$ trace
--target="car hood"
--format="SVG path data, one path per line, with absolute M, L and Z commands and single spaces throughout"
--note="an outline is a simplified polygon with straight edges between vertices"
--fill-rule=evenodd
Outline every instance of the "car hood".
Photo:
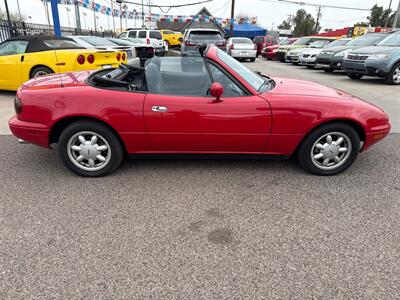
M 274 94 L 294 95 L 305 96 L 310 96 L 319 98 L 324 99 L 328 98 L 345 99 L 349 100 L 354 99 L 358 99 L 350 94 L 316 83 L 302 80 L 285 78 L 281 78 L 273 77 L 276 83 L 276 87 L 272 90 L 267 93 Z
M 318 54 L 324 49 L 322 48 L 306 48 L 301 52 L 304 54 L 310 54 L 308 55 Z
M 371 47 L 366 47 L 357 49 L 353 51 L 351 51 L 352 53 L 373 54 L 379 53 L 380 54 L 390 54 L 394 52 L 399 52 L 399 48 L 398 47 L 394 47 L 376 46 L 369 46 Z
M 338 53 L 342 51 L 356 49 L 363 48 L 366 46 L 358 46 L 344 45 L 342 46 L 338 46 L 326 48 L 323 48 L 322 51 L 332 52 L 334 53 Z
M 307 46 L 305 45 L 289 45 L 285 46 L 281 46 L 277 49 L 283 51 L 288 51 L 299 48 L 304 48 Z

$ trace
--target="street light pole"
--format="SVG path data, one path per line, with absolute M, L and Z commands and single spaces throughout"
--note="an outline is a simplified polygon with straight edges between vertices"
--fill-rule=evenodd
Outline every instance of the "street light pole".
M 69 15 L 70 9 L 69 7 L 65 7 L 67 12 L 68 26 L 69 29 L 70 27 L 70 19 Z
M 96 17 L 96 9 L 95 4 L 93 1 L 93 6 L 94 20 L 94 26 L 95 32 L 97 32 L 97 28 Z
M 387 28 L 390 15 L 391 9 L 392 0 L 390 0 L 389 5 L 389 9 L 388 7 L 389 12 L 386 19 L 385 24 L 385 28 Z
M 142 28 L 145 28 L 144 23 L 144 7 L 143 0 L 141 1 L 142 7 Z
M 86 12 L 83 12 L 84 20 L 84 29 L 86 30 L 87 29 L 86 22 L 86 16 L 87 16 Z
M 397 24 L 400 17 L 400 0 L 399 1 L 399 2 L 396 14 L 395 15 L 392 27 L 393 29 L 397 28 Z
M 19 21 L 21 21 L 22 23 L 22 20 L 23 22 L 21 13 L 20 9 L 19 0 L 16 1 L 19 15 Z

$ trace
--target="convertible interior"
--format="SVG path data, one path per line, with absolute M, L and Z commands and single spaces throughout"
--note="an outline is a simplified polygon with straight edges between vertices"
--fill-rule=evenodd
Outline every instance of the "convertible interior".
M 97 87 L 123 91 L 133 91 L 149 92 L 157 94 L 192 95 L 206 95 L 211 84 L 211 80 L 203 59 L 199 57 L 188 58 L 176 57 L 170 57 L 161 59 L 157 56 L 146 61 L 144 68 L 139 68 L 126 65 L 122 65 L 118 68 L 114 69 L 104 69 L 91 74 L 87 81 L 90 85 Z

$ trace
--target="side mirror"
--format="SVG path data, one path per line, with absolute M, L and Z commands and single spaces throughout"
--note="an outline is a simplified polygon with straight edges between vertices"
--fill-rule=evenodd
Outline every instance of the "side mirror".
M 210 95 L 216 98 L 216 101 L 220 101 L 220 97 L 222 96 L 224 89 L 222 85 L 218 82 L 213 82 L 210 87 Z

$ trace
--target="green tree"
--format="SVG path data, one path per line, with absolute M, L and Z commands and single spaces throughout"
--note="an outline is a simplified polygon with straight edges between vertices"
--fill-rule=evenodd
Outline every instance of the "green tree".
M 356 27 L 368 27 L 369 25 L 369 23 L 367 22 L 358 22 L 353 25 Z
M 393 23 L 394 13 L 393 15 L 391 9 L 387 9 L 385 10 L 384 11 L 383 6 L 379 6 L 376 4 L 372 7 L 371 12 L 369 17 L 367 17 L 367 18 L 371 27 L 384 27 L 388 20 L 389 19 L 388 25 L 391 25 L 390 21 L 391 19 Z
M 291 25 L 288 20 L 284 20 L 278 27 L 278 29 L 285 30 L 289 30 L 291 29 Z
M 295 36 L 306 36 L 315 33 L 315 28 L 316 24 L 315 20 L 312 15 L 308 13 L 303 9 L 299 9 L 296 13 L 296 15 L 293 20 L 294 26 L 294 32 L 293 32 Z M 317 31 L 319 31 L 319 28 L 317 28 Z

